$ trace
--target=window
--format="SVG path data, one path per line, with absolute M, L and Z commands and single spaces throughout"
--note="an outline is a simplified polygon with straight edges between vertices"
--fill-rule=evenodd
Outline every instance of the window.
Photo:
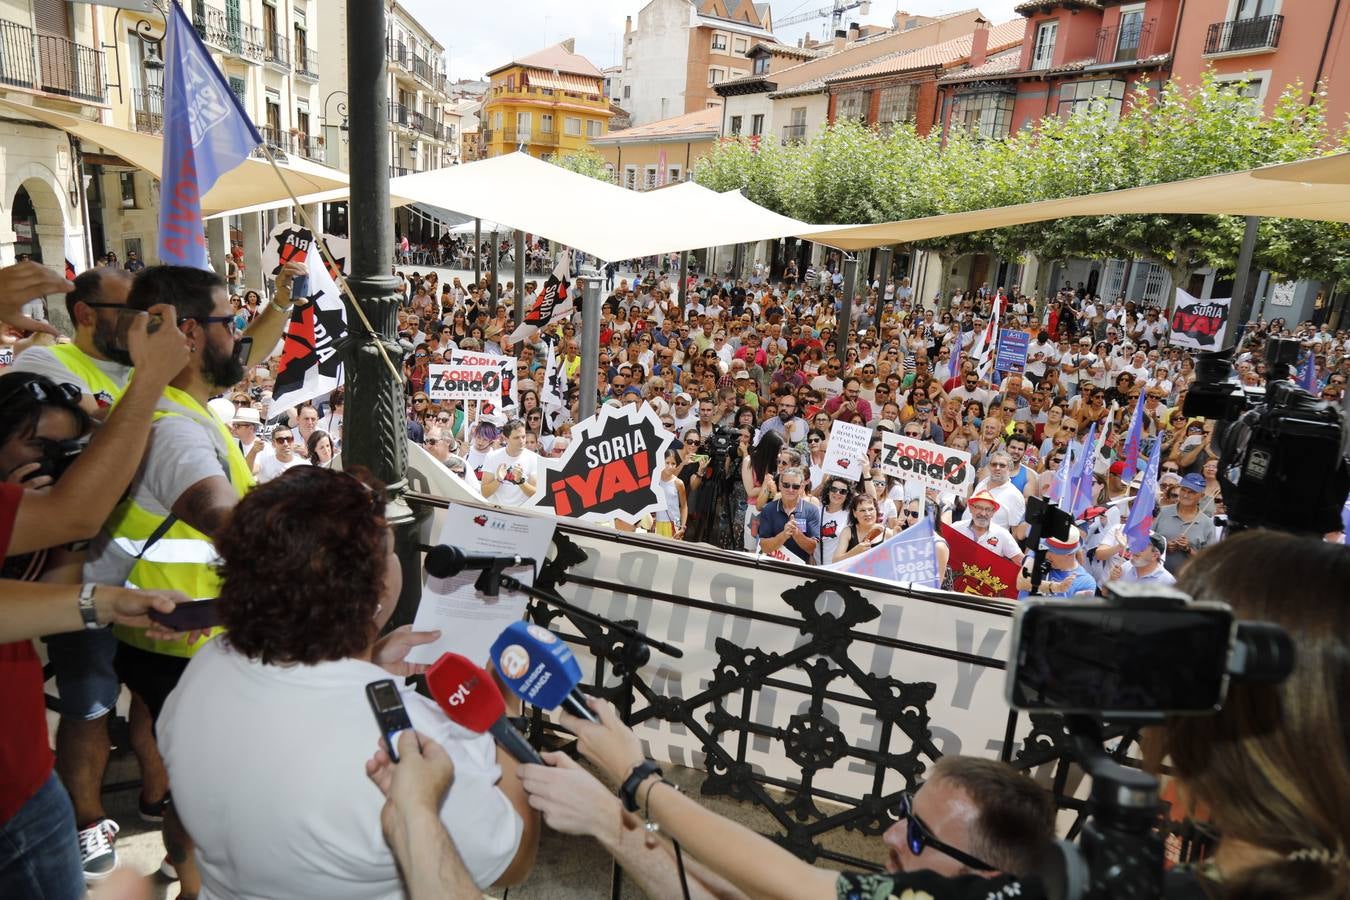
M 764 114 L 754 114 L 752 117 L 751 134 L 757 136 L 763 134 L 764 120 Z
M 726 74 L 725 70 L 718 68 L 710 68 L 708 75 L 708 82 L 711 86 L 717 84 L 725 80 Z
M 631 85 L 625 85 L 623 88 L 623 99 L 627 100 L 631 98 Z
M 787 143 L 804 141 L 806 137 L 806 107 L 795 107 L 790 112 L 790 124 L 783 127 L 782 142 Z
M 1258 72 L 1250 71 L 1216 77 L 1216 81 L 1222 84 L 1229 85 L 1239 96 L 1247 98 L 1259 105 L 1264 103 L 1271 74 L 1270 69 Z
M 246 103 L 246 79 L 234 76 L 229 76 L 229 86 L 242 105 Z
M 738 37 L 734 39 L 733 46 L 734 53 L 743 55 L 747 52 L 748 46 L 748 42 L 746 38 Z
M 841 93 L 837 95 L 836 104 L 835 121 L 851 119 L 865 122 L 869 107 L 868 92 L 859 90 Z
M 649 190 L 657 187 L 657 166 L 650 165 L 645 168 L 644 176 L 644 188 Z
M 886 131 L 895 124 L 912 120 L 916 117 L 918 90 L 918 84 L 910 84 L 885 88 L 880 91 L 877 122 Z
M 665 183 L 672 184 L 678 183 L 681 179 L 681 168 L 678 166 L 672 166 L 668 168 L 667 182 Z
M 1137 5 L 1122 7 L 1115 52 L 1115 61 L 1126 61 L 1138 59 L 1144 27 L 1144 4 Z
M 714 33 L 711 40 L 711 49 L 715 52 L 725 52 L 727 49 L 727 35 L 720 33 Z
M 1084 112 L 1103 104 L 1111 113 L 1113 118 L 1118 118 L 1122 109 L 1126 86 L 1123 80 L 1103 80 L 1070 82 L 1062 84 L 1060 88 L 1057 111 L 1062 119 Z
M 973 137 L 996 139 L 1007 137 L 1009 133 L 1015 94 L 1002 91 L 982 91 L 957 95 L 953 103 L 950 124 L 950 128 L 963 130 Z
M 753 70 L 754 74 L 761 75 L 768 74 L 770 66 L 770 57 L 766 56 L 762 56 L 754 59 Z
M 1267 17 L 1277 13 L 1280 0 L 1236 0 L 1231 18 L 1238 21 Z
M 635 190 L 637 183 L 637 174 L 635 166 L 630 165 L 625 167 L 624 180 L 624 186 L 631 190 Z
M 730 117 L 730 133 L 733 135 L 739 135 L 742 130 L 743 117 L 738 115 Z
M 1058 21 L 1041 22 L 1037 28 L 1034 41 L 1031 69 L 1035 70 L 1046 69 L 1051 66 L 1054 52 L 1058 26 Z
M 541 114 L 541 133 L 549 134 L 554 131 L 554 118 L 552 114 L 543 113 L 545 114 Z
M 582 120 L 578 117 L 565 117 L 565 134 L 572 136 L 579 136 L 582 132 Z
M 130 171 L 124 171 L 119 173 L 121 204 L 122 208 L 136 208 L 135 173 Z
M 600 137 L 602 134 L 602 123 L 598 120 L 587 120 L 586 125 L 586 133 L 588 137 Z
M 500 130 L 503 126 L 503 112 L 499 111 L 494 111 L 491 116 L 491 127 L 495 130 Z

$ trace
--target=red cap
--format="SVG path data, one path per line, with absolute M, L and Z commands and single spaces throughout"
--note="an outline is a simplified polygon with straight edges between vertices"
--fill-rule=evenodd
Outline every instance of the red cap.
M 1118 477 L 1122 476 L 1125 469 L 1125 462 L 1119 460 L 1112 463 L 1109 469 L 1109 473 Z
M 462 655 L 445 652 L 426 672 L 426 681 L 430 695 L 452 721 L 475 733 L 484 733 L 500 718 L 505 715 L 505 705 L 499 690 L 487 672 Z

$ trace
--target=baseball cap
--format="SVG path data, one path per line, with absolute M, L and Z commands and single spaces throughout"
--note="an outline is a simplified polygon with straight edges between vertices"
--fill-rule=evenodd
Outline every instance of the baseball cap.
M 1149 535 L 1149 542 L 1159 554 L 1161 556 L 1165 556 L 1166 546 L 1166 539 L 1160 534 L 1152 531 Z
M 1182 478 L 1180 483 L 1182 487 L 1194 491 L 1203 493 L 1206 488 L 1206 482 L 1204 476 L 1198 473 L 1190 473 Z
M 750 378 L 749 372 L 743 369 L 740 369 L 735 372 L 733 376 L 735 380 L 746 380 Z
M 879 430 L 887 430 L 893 432 L 897 430 L 897 425 L 892 419 L 881 419 L 875 427 Z

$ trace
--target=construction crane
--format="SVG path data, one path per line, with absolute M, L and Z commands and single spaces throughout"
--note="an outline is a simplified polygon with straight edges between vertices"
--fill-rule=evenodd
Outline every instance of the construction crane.
M 870 0 L 834 0 L 833 6 L 826 7 L 773 22 L 775 29 L 819 18 L 831 17 L 831 35 L 840 28 L 844 14 L 854 9 L 858 9 L 860 14 L 864 16 L 868 14 L 871 5 Z

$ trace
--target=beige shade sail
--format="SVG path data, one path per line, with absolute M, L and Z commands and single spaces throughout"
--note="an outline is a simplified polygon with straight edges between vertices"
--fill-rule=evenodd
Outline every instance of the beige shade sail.
M 1068 198 L 878 224 L 833 226 L 801 232 L 797 236 L 845 250 L 856 250 L 1074 216 L 1133 214 L 1200 214 L 1279 217 L 1342 222 L 1350 222 L 1350 152 L 1240 172 Z
M 163 145 L 161 137 L 109 126 L 59 112 L 0 99 L 0 111 L 25 115 L 82 139 L 86 151 L 99 147 L 158 178 L 161 172 Z M 289 203 L 286 188 L 265 160 L 250 159 L 221 176 L 214 187 L 200 200 L 203 214 L 208 215 L 230 209 L 268 202 Z M 290 156 L 285 162 L 277 161 L 291 189 L 297 196 L 347 187 L 347 176 L 339 171 Z

